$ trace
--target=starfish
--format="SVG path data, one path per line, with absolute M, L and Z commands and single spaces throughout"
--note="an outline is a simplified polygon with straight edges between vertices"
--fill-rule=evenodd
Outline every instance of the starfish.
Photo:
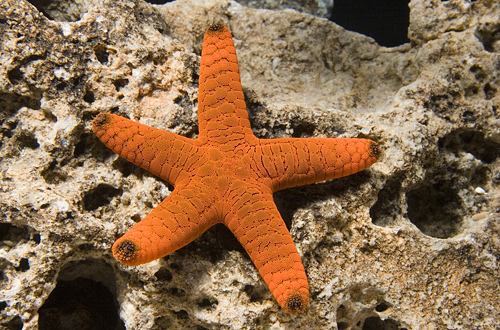
M 153 211 L 115 242 L 112 249 L 114 257 L 124 265 L 137 265 L 149 262 L 167 255 L 191 242 L 216 223 L 223 223 L 229 228 L 247 252 L 277 301 L 284 311 L 294 315 L 305 310 L 309 297 L 309 287 L 305 271 L 293 241 L 273 201 L 273 193 L 283 189 L 338 178 L 363 170 L 377 161 L 379 154 L 379 146 L 373 140 L 352 138 L 293 138 L 259 139 L 252 132 L 241 86 L 236 53 L 230 32 L 224 24 L 212 24 L 205 33 L 200 67 L 198 107 L 199 135 L 195 140 L 141 124 L 113 114 L 101 113 L 93 120 L 92 129 L 104 144 L 122 157 L 172 184 L 175 189 Z

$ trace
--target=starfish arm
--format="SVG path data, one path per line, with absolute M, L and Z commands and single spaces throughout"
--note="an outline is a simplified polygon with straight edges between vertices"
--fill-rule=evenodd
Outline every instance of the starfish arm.
M 131 162 L 175 185 L 176 181 L 184 176 L 183 165 L 191 162 L 189 158 L 197 155 L 199 152 L 198 148 L 189 139 L 170 132 L 161 130 L 141 124 L 113 114 L 101 113 L 94 120 L 92 124 L 93 130 L 98 138 L 109 148 L 122 157 Z
M 230 32 L 224 25 L 215 24 L 208 28 L 205 35 L 200 66 L 198 114 L 200 138 L 206 137 L 212 142 L 223 144 L 246 137 L 244 136 L 254 137 L 251 129 L 241 84 L 236 53 Z
M 287 139 L 259 140 L 260 143 L 249 152 L 251 163 L 255 170 L 263 176 L 270 178 L 272 182 L 273 191 L 328 180 L 345 176 L 358 172 L 370 166 L 377 161 L 380 151 L 377 143 L 369 139 L 347 138 L 285 138 Z
M 208 186 L 201 182 L 190 182 L 187 186 L 177 188 L 149 214 L 115 242 L 112 249 L 114 257 L 123 264 L 131 266 L 146 263 L 162 257 L 175 251 L 191 242 L 213 225 L 221 218 L 217 216 L 216 207 L 216 198 Z
M 274 203 L 271 190 L 266 186 L 250 186 L 240 181 L 232 184 L 227 194 L 228 200 L 225 205 L 227 211 L 224 222 L 246 250 L 267 285 L 281 307 L 288 313 L 294 314 L 302 312 L 307 305 L 309 297 L 309 288 L 305 271 L 293 241 Z

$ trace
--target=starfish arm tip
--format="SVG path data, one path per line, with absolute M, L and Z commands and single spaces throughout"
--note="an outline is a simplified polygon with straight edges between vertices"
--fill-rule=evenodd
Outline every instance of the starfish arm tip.
M 224 31 L 225 25 L 221 23 L 214 23 L 208 28 L 208 32 L 220 32 Z
M 92 128 L 94 132 L 95 132 L 100 129 L 105 125 L 110 122 L 110 118 L 108 114 L 104 113 L 100 113 L 100 114 L 96 116 L 92 122 Z
M 299 292 L 295 292 L 287 297 L 285 301 L 285 304 L 282 306 L 285 312 L 295 315 L 295 314 L 302 313 L 305 309 L 308 303 L 308 294 L 304 295 L 303 293 Z
M 381 151 L 380 147 L 376 142 L 372 141 L 371 142 L 369 149 L 370 156 L 371 156 L 378 160 L 379 157 L 381 153 Z
M 133 242 L 129 240 L 119 240 L 114 243 L 112 250 L 113 255 L 121 264 L 128 265 L 136 265 L 137 255 L 138 257 L 138 252 L 137 245 Z

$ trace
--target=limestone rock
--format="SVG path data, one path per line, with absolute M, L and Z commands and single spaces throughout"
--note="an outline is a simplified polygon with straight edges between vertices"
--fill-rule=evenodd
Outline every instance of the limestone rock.
M 251 8 L 264 9 L 280 10 L 287 9 L 294 9 L 301 12 L 309 13 L 316 16 L 326 18 L 330 18 L 334 4 L 333 0 L 263 0 L 237 0 L 237 2 L 243 5 Z
M 465 1 L 411 0 L 410 43 L 394 48 L 382 48 L 369 38 L 346 30 L 326 20 L 292 10 L 273 11 L 248 8 L 228 0 L 180 0 L 162 5 L 151 5 L 143 1 L 87 0 L 36 2 L 37 8 L 25 0 L 2 0 L 0 8 L 0 325 L 8 329 L 141 329 L 492 329 L 499 324 L 500 178 L 500 76 L 500 3 L 490 0 Z M 111 254 L 111 244 L 169 194 L 174 188 L 113 154 L 97 141 L 90 128 L 91 119 L 101 111 L 116 113 L 141 122 L 193 138 L 197 136 L 197 92 L 199 58 L 204 30 L 214 21 L 226 23 L 233 34 L 253 131 L 261 138 L 293 137 L 368 137 L 380 143 L 383 153 L 380 161 L 366 171 L 339 180 L 282 191 L 274 197 L 302 257 L 311 288 L 310 304 L 304 313 L 294 317 L 282 312 L 241 246 L 223 226 L 216 226 L 186 247 L 162 259 L 137 267 L 121 267 Z

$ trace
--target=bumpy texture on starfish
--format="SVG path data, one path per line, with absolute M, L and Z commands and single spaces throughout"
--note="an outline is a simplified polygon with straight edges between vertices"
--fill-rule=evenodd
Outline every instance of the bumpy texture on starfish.
M 197 139 L 191 139 L 134 122 L 116 115 L 101 113 L 93 120 L 93 130 L 101 141 L 119 155 L 174 185 L 175 190 L 147 216 L 113 244 L 113 255 L 124 265 L 138 265 L 160 258 L 188 244 L 216 223 L 222 222 L 230 229 L 246 250 L 279 304 L 288 313 L 295 314 L 303 311 L 308 303 L 309 289 L 305 271 L 292 239 L 273 201 L 273 192 L 283 189 L 341 177 L 363 170 L 377 161 L 380 149 L 375 142 L 365 139 L 335 138 L 286 138 L 263 140 L 257 138 L 251 130 L 241 85 L 235 49 L 229 29 L 221 24 L 214 24 L 206 30 L 201 60 L 198 107 L 199 135 Z

